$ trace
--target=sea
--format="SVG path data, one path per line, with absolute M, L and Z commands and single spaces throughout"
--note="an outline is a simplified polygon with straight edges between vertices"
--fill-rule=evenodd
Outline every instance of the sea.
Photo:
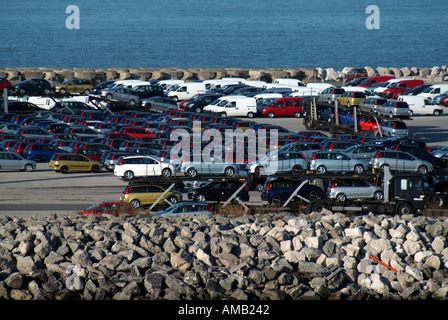
M 387 0 L 186 0 L 107 0 L 1 0 L 0 5 L 0 68 L 128 68 L 132 67 L 225 68 L 333 68 L 340 71 L 345 67 L 416 67 L 421 68 L 448 65 L 448 0 L 409 0 L 405 1 Z

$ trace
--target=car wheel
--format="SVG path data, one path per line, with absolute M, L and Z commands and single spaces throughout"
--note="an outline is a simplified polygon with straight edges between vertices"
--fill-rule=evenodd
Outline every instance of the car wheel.
M 107 100 L 111 100 L 112 99 L 112 95 L 110 94 L 106 94 L 106 98 Z
M 90 94 L 90 90 L 88 89 L 87 89 L 83 91 L 84 96 L 85 95 L 89 95 Z
M 234 175 L 235 173 L 235 169 L 231 167 L 227 167 L 224 171 L 224 175 L 228 177 L 230 177 Z
M 43 94 L 45 95 L 49 95 L 50 93 L 50 89 L 44 89 Z
M 66 89 L 65 88 L 61 88 L 59 91 L 60 94 L 65 95 L 66 93 Z
M 362 174 L 360 173 L 364 172 L 364 166 L 360 164 L 357 164 L 356 166 L 355 164 L 354 171 L 356 174 Z
M 202 194 L 198 194 L 197 196 L 196 194 L 195 200 L 199 202 L 205 202 L 206 200 L 204 195 Z
M 301 113 L 300 112 L 296 112 L 294 115 L 294 117 L 299 118 L 301 117 Z
M 94 173 L 99 173 L 100 171 L 100 170 L 99 166 L 95 165 L 93 165 L 91 169 L 91 172 Z
M 260 176 L 263 175 L 264 169 L 263 167 L 259 166 L 255 168 L 254 172 L 256 176 Z
M 434 110 L 433 113 L 434 116 L 439 116 L 440 115 L 440 111 L 438 110 Z
M 177 96 L 173 96 L 172 99 L 177 102 L 179 100 Z
M 26 92 L 27 91 L 23 88 L 20 88 L 19 90 L 19 94 L 24 95 Z
M 340 202 L 344 202 L 346 201 L 346 197 L 345 194 L 341 193 L 340 193 L 336 195 L 336 200 Z
M 171 169 L 167 168 L 164 168 L 162 171 L 162 176 L 166 178 L 167 178 L 171 177 L 172 173 Z
M 221 117 L 224 117 L 222 118 L 226 117 L 227 117 L 227 116 L 226 112 L 223 112 L 221 113 Z
M 394 116 L 392 112 L 389 114 L 389 118 L 391 118 L 391 120 Z
M 441 165 L 440 162 L 436 161 L 435 160 L 432 164 L 434 169 L 436 170 L 440 170 L 441 169 Z
M 380 191 L 375 191 L 374 195 L 374 199 L 377 200 L 382 200 L 383 198 L 383 193 Z
M 412 214 L 414 213 L 414 209 L 413 208 L 410 204 L 406 203 L 404 203 L 399 207 L 398 212 L 398 214 L 403 215 L 408 214 Z
M 197 107 L 195 110 L 196 113 L 201 113 L 201 111 L 202 111 L 200 107 Z
M 135 106 L 135 102 L 136 104 L 135 100 L 131 99 L 129 102 L 130 107 L 131 106 Z
M 63 166 L 60 168 L 60 172 L 63 174 L 69 173 L 68 172 L 68 167 L 67 166 Z
M 253 118 L 254 115 L 253 112 L 249 112 L 247 115 L 248 118 Z
M 134 174 L 133 171 L 132 171 L 129 170 L 125 172 L 123 177 L 127 180 L 132 180 L 134 178 Z
M 327 171 L 326 167 L 322 165 L 318 166 L 316 171 L 320 174 L 325 174 Z
M 278 195 L 274 195 L 272 198 L 272 203 L 276 204 L 280 204 L 282 201 L 281 197 Z
M 135 199 L 134 199 L 130 201 L 130 203 L 132 206 L 132 207 L 136 208 L 140 207 L 141 204 L 139 200 Z
M 409 113 L 409 114 L 411 118 L 414 114 L 412 110 L 411 109 Z
M 192 178 L 196 177 L 198 173 L 197 172 L 194 168 L 189 168 L 187 171 L 187 175 Z
M 275 114 L 273 112 L 269 112 L 268 115 L 269 118 L 274 118 L 275 116 Z
M 418 173 L 423 174 L 427 174 L 428 172 L 428 168 L 426 166 L 422 165 L 418 167 Z
M 30 172 L 33 171 L 34 168 L 32 164 L 26 164 L 24 167 L 24 171 L 26 172 Z
M 260 183 L 258 183 L 257 185 L 256 183 L 255 189 L 254 187 L 255 191 L 259 191 L 259 192 L 263 191 L 263 189 L 264 185 Z
M 350 102 L 347 103 L 347 108 L 350 108 L 351 106 Z
M 303 170 L 301 166 L 299 165 L 294 165 L 292 168 L 292 173 L 294 174 L 298 174 L 302 172 Z
M 33 160 L 36 162 L 40 162 L 41 161 L 41 157 L 39 156 L 34 156 Z
M 178 200 L 176 196 L 171 196 L 167 199 L 171 204 L 175 204 L 178 203 Z

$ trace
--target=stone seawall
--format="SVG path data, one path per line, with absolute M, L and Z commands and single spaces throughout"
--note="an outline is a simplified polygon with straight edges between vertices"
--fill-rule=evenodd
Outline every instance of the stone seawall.
M 231 299 L 235 300 L 374 299 L 409 300 L 448 299 L 448 221 L 445 217 L 435 218 L 413 215 L 394 216 L 378 215 L 349 216 L 326 211 L 307 215 L 295 216 L 288 213 L 240 216 L 232 218 L 226 216 L 162 218 L 144 217 L 80 216 L 76 215 L 20 218 L 14 217 L 0 217 L 0 299 L 13 300 L 132 300 L 136 299 L 159 300 L 182 300 Z M 387 265 L 380 264 L 372 257 Z
M 96 84 L 108 80 L 138 79 L 143 80 L 180 79 L 187 81 L 213 79 L 219 79 L 225 77 L 238 77 L 253 80 L 261 80 L 269 83 L 278 78 L 292 78 L 299 79 L 306 83 L 316 81 L 342 82 L 345 74 L 351 67 L 347 67 L 340 71 L 335 70 L 332 68 L 318 68 L 314 69 L 300 68 L 284 68 L 251 69 L 229 68 L 190 68 L 186 69 L 182 68 L 69 68 L 0 68 L 0 77 L 6 77 L 11 83 L 16 83 L 31 78 L 43 78 L 54 84 L 56 84 L 68 79 L 75 78 L 91 79 Z M 423 79 L 428 83 L 434 83 L 448 81 L 448 71 L 447 66 L 436 66 L 432 68 L 403 67 L 405 68 L 366 67 L 369 76 L 380 75 L 392 75 L 396 77 L 410 77 Z

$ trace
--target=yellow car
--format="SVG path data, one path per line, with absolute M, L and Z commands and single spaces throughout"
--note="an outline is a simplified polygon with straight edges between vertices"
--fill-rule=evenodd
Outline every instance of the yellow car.
M 90 94 L 93 90 L 93 85 L 91 81 L 92 80 L 84 79 L 70 79 L 65 81 L 58 85 L 54 86 L 54 91 L 57 93 L 63 94 L 64 95 L 68 93 L 81 93 L 86 95 Z
M 142 205 L 151 205 L 164 193 L 166 189 L 160 186 L 156 185 L 146 184 L 148 185 L 130 185 L 125 187 L 121 196 L 120 201 L 130 203 L 134 208 L 138 208 Z M 182 201 L 182 195 L 179 191 L 171 190 L 165 195 L 165 197 L 158 202 L 158 205 L 162 205 L 166 204 L 165 199 L 171 203 L 171 204 L 175 204 Z
M 337 99 L 340 105 L 349 107 L 353 106 L 357 106 L 365 100 L 366 100 L 366 95 L 362 92 L 352 92 L 348 91 L 346 92 L 345 92 L 340 96 Z
M 70 171 L 82 171 L 80 172 L 89 171 L 95 173 L 100 172 L 102 168 L 101 164 L 97 161 L 95 161 L 85 156 L 80 154 L 64 153 L 55 153 L 50 160 L 49 164 L 49 168 L 57 172 L 66 173 Z

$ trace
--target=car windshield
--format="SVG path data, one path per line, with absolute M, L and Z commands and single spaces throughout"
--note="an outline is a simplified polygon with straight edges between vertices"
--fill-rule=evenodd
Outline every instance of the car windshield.
M 261 105 L 264 106 L 269 106 L 275 103 L 276 99 L 264 99 L 263 101 L 262 99 Z
M 354 146 L 351 146 L 346 149 L 345 148 L 345 152 L 350 152 L 354 150 L 354 149 L 358 147 L 357 145 L 352 145 Z
M 93 205 L 92 205 L 86 209 L 84 210 L 87 211 L 91 211 L 97 207 L 98 205 L 99 204 L 95 204 Z
M 397 82 L 392 84 L 388 87 L 392 89 L 393 89 L 398 87 L 400 84 L 401 83 Z

